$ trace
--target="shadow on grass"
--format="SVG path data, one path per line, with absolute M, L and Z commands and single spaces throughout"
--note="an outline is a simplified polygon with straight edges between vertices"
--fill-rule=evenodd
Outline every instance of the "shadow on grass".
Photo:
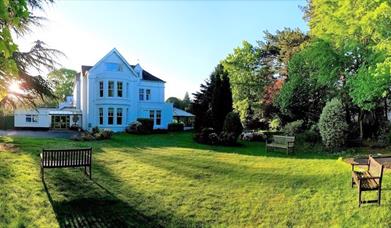
M 119 199 L 111 192 L 97 182 L 85 179 L 83 183 L 72 181 L 70 176 L 66 172 L 60 171 L 62 177 L 56 182 L 55 177 L 49 179 L 56 188 L 60 184 L 64 185 L 58 189 L 50 190 L 45 180 L 42 181 L 46 193 L 54 211 L 60 227 L 161 227 L 153 217 L 146 216 L 127 203 Z M 62 200 L 52 196 L 51 191 L 56 192 L 53 194 L 69 196 L 70 199 Z M 60 181 L 64 183 L 59 183 Z

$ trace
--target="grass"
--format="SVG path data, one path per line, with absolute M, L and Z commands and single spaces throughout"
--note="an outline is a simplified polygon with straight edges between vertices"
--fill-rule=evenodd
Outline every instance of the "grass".
M 368 205 L 358 208 L 357 197 L 357 190 L 350 188 L 350 166 L 341 161 L 335 156 L 328 156 L 321 153 L 300 151 L 295 155 L 286 156 L 282 151 L 265 154 L 263 143 L 246 143 L 241 147 L 217 147 L 195 144 L 189 132 L 157 135 L 141 136 L 118 134 L 111 141 L 88 142 L 75 142 L 63 139 L 48 139 L 9 137 L 0 138 L 2 142 L 14 143 L 21 149 L 17 152 L 0 152 L 0 227 L 16 226 L 47 227 L 60 227 L 111 226 L 117 227 L 132 226 L 304 226 L 391 226 L 391 176 L 387 173 L 383 181 L 384 186 L 382 206 Z M 39 174 L 39 151 L 43 148 L 88 147 L 94 147 L 92 182 L 83 175 L 80 169 L 50 169 L 45 171 L 45 184 L 41 180 Z M 364 197 L 375 196 L 367 193 Z

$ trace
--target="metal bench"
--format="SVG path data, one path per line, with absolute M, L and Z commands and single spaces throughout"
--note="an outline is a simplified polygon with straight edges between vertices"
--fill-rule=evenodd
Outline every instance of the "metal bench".
M 367 164 L 352 164 L 352 189 L 355 184 L 358 188 L 359 196 L 359 207 L 364 203 L 378 203 L 380 206 L 381 196 L 381 189 L 384 166 L 377 161 L 372 157 L 370 156 Z M 377 198 L 376 200 L 372 200 L 362 201 L 362 191 L 378 191 Z M 367 166 L 367 170 L 363 171 L 356 171 L 355 168 L 357 166 Z
M 44 180 L 44 168 L 54 168 L 77 167 L 84 167 L 84 172 L 91 180 L 92 174 L 91 168 L 92 164 L 92 148 L 86 148 L 84 149 L 61 149 L 51 150 L 43 149 L 40 155 L 41 159 L 41 176 Z M 88 172 L 86 171 L 88 167 Z
M 295 137 L 293 136 L 287 136 L 275 135 L 274 134 L 273 139 L 270 143 L 267 140 L 266 143 L 266 153 L 268 150 L 268 148 L 275 149 L 275 148 L 280 149 L 286 149 L 288 154 L 289 154 L 291 150 L 292 152 L 294 151 L 294 147 Z

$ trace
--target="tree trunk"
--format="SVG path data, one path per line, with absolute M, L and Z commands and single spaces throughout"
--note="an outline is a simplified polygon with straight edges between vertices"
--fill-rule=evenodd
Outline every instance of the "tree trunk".
M 361 139 L 363 139 L 363 113 L 361 109 L 360 108 L 359 121 L 360 136 Z

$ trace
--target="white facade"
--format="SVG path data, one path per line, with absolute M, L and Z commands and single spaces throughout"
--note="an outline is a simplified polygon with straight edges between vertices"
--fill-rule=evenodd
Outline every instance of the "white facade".
M 168 124 L 172 122 L 173 118 L 173 108 L 172 104 L 164 102 L 165 98 L 164 92 L 165 86 L 165 82 L 142 69 L 140 65 L 133 66 L 128 63 L 116 49 L 113 49 L 97 63 L 93 66 L 82 66 L 81 72 L 76 75 L 72 100 L 67 99 L 67 101 L 61 104 L 59 108 L 73 108 L 75 113 L 81 113 L 81 127 L 86 130 L 90 130 L 94 127 L 104 128 L 108 128 L 114 131 L 123 131 L 132 122 L 140 118 L 150 118 L 154 120 L 154 129 L 166 129 Z M 18 110 L 15 113 L 15 127 L 31 127 L 36 125 L 23 123 L 23 117 L 16 117 Z M 45 113 L 41 115 L 42 123 L 36 124 L 42 126 L 51 126 L 50 121 L 50 117 L 45 118 L 49 121 L 43 121 Z M 26 115 L 26 110 L 25 112 L 17 115 Z M 72 107 L 68 107 L 71 102 Z

